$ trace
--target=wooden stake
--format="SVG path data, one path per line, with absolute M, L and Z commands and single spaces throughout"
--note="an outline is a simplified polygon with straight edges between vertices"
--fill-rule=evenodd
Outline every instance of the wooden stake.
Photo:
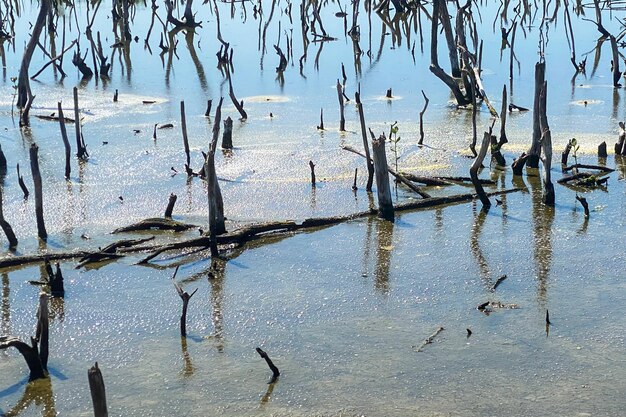
M 372 150 L 377 188 L 378 206 L 378 216 L 389 221 L 394 221 L 394 212 L 391 194 L 391 189 L 389 183 L 389 176 L 385 148 L 386 137 L 382 134 L 379 138 L 372 141 Z
M 367 136 L 367 132 L 366 128 L 362 103 L 360 99 L 360 92 L 355 92 L 355 99 L 360 121 L 361 128 L 362 138 L 365 154 L 366 162 L 368 173 L 368 180 L 366 186 L 366 191 L 371 193 L 373 184 L 374 170 L 374 166 L 370 158 L 369 143 Z
M 35 193 L 35 208 L 38 236 L 43 240 L 47 240 L 47 232 L 45 226 L 43 214 L 43 210 L 42 183 L 38 160 L 38 147 L 34 142 L 30 148 L 30 161 Z
M 78 91 L 77 87 L 73 88 L 74 111 L 74 115 L 75 123 L 74 121 L 77 146 L 77 157 L 80 159 L 84 159 L 88 157 L 87 151 L 82 138 L 80 118 L 79 112 L 78 95 Z
M 423 96 L 425 100 L 425 103 L 423 108 L 419 115 L 420 131 L 420 138 L 418 142 L 418 145 L 423 145 L 424 134 L 423 123 L 423 117 L 427 108 L 429 103 L 429 99 L 428 98 L 424 92 L 424 90 L 421 90 Z
M 324 130 L 323 112 L 323 108 L 321 108 L 320 113 L 320 125 L 317 126 L 317 129 L 320 130 Z
M 309 165 L 311 173 L 311 181 L 312 187 L 315 187 L 316 185 L 315 166 L 316 165 L 312 162 L 314 161 L 309 161 Z
M 94 417 L 108 417 L 108 411 L 107 407 L 105 386 L 103 378 L 97 362 L 88 371 L 88 378 L 92 400 L 94 411 Z
M 181 119 L 181 124 L 183 140 L 186 157 L 186 165 L 190 167 L 190 152 L 188 140 L 186 124 L 185 107 L 184 101 L 181 101 L 180 105 Z
M 211 110 L 212 104 L 212 99 L 209 99 L 207 102 L 207 108 L 205 112 L 205 117 L 210 117 Z
M 71 168 L 70 162 L 71 154 L 71 149 L 69 141 L 65 124 L 65 120 L 62 108 L 62 103 L 58 102 L 57 104 L 61 136 L 64 144 L 65 152 L 65 178 L 68 179 L 70 178 Z M 79 121 L 75 119 L 75 123 L 79 124 Z
M 339 106 L 340 116 L 340 124 L 339 129 L 341 132 L 345 131 L 345 126 L 344 107 L 343 90 L 338 78 L 337 80 L 336 87 L 338 95 Z

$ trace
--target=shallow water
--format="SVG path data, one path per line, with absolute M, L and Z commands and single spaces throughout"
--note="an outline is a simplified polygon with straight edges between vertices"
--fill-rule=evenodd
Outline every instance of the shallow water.
M 622 237 L 626 220 L 625 163 L 611 154 L 605 164 L 615 168 L 606 191 L 577 190 L 587 198 L 593 213 L 586 220 L 572 190 L 556 184 L 557 206 L 552 210 L 541 205 L 541 186 L 536 171 L 524 178 L 523 191 L 499 197 L 503 203 L 484 213 L 477 202 L 398 215 L 395 224 L 368 218 L 314 231 L 255 243 L 224 264 L 224 270 L 210 279 L 208 254 L 192 255 L 177 274 L 186 290 L 200 289 L 190 303 L 186 344 L 179 337 L 180 302 L 170 281 L 177 258 L 155 263 L 162 268 L 137 267 L 135 256 L 91 269 L 74 270 L 75 262 L 64 262 L 66 300 L 52 300 L 50 380 L 26 385 L 27 367 L 17 351 L 0 352 L 0 415 L 27 401 L 19 415 L 92 415 L 85 370 L 97 360 L 104 376 L 111 415 L 138 416 L 189 415 L 398 415 L 621 415 L 626 378 L 623 305 L 626 297 Z M 346 93 L 350 97 L 360 81 L 367 124 L 379 133 L 398 120 L 400 169 L 430 175 L 466 175 L 472 160 L 465 157 L 471 136 L 471 111 L 451 108 L 449 92 L 428 70 L 430 28 L 424 15 L 424 55 L 416 32 L 415 64 L 405 38 L 399 47 L 381 33 L 381 20 L 372 14 L 372 61 L 364 54 L 360 75 L 354 69 L 351 40 L 346 38 L 334 4 L 323 7 L 324 26 L 338 41 L 310 45 L 303 78 L 297 71 L 302 50 L 296 3 L 293 7 L 294 27 L 278 6 L 267 31 L 267 54 L 258 51 L 259 24 L 247 4 L 247 21 L 242 24 L 242 5 L 236 2 L 234 18 L 230 18 L 230 4 L 219 4 L 223 37 L 235 47 L 233 81 L 238 98 L 243 99 L 250 118 L 242 123 L 227 98 L 222 116 L 235 118 L 233 153 L 216 159 L 230 229 L 254 221 L 294 219 L 353 213 L 369 208 L 362 159 L 338 148 L 342 143 L 360 147 L 358 116 L 352 102 L 346 106 L 347 133 L 339 133 L 335 84 L 344 61 L 347 74 Z M 67 56 L 64 67 L 69 77 L 59 84 L 48 69 L 32 87 L 37 97 L 31 114 L 50 114 L 61 99 L 71 118 L 71 88 L 78 83 L 89 161 L 81 166 L 72 161 L 72 181 L 63 180 L 63 152 L 57 124 L 31 118 L 31 129 L 20 130 L 11 116 L 12 83 L 28 33 L 18 29 L 15 46 L 4 43 L 7 64 L 0 90 L 0 140 L 10 168 L 3 185 L 4 212 L 20 240 L 18 254 L 102 246 L 118 238 L 109 231 L 143 218 L 161 215 L 171 191 L 179 195 L 174 217 L 203 227 L 206 222 L 206 188 L 202 181 L 184 178 L 179 102 L 185 99 L 193 167 L 198 170 L 210 137 L 211 121 L 203 116 L 207 99 L 229 94 L 216 65 L 215 18 L 206 5 L 194 5 L 204 23 L 190 43 L 182 33 L 170 68 L 158 55 L 158 21 L 151 36 L 152 55 L 138 42 L 131 45 L 132 69 L 116 54 L 110 82 L 80 82 Z M 562 11 L 550 30 L 546 56 L 549 87 L 548 111 L 555 149 L 554 179 L 560 178 L 556 154 L 573 135 L 578 139 L 580 162 L 599 163 L 593 155 L 599 142 L 606 140 L 610 151 L 617 136 L 617 121 L 624 116 L 623 89 L 612 90 L 608 42 L 594 75 L 589 57 L 588 73 L 572 82 Z M 26 282 L 40 278 L 40 266 L 2 271 L 2 334 L 32 335 L 39 288 Z M 508 48 L 499 61 L 500 33 L 491 30 L 498 4 L 483 7 L 480 33 L 485 39 L 483 80 L 494 105 L 499 108 L 501 86 L 508 81 Z M 24 202 L 13 167 L 18 162 L 30 188 L 28 148 L 33 141 L 40 147 L 48 243 L 42 248 L 36 238 L 33 197 Z M 537 59 L 538 26 L 517 32 L 516 51 L 522 70 L 514 79 L 513 103 L 532 108 L 532 68 Z M 507 162 L 529 146 L 532 113 L 511 114 L 508 120 Z M 281 20 L 281 31 L 293 29 L 295 63 L 286 70 L 284 86 L 274 78 L 278 59 L 272 50 Z M 595 47 L 596 26 L 573 15 L 578 55 Z M 268 386 L 270 371 L 254 350 L 257 345 L 265 349 L 283 373 L 277 383 Z M 143 39 L 150 17 L 149 7 L 138 6 L 132 33 Z M 425 119 L 426 147 L 417 147 L 423 88 L 431 100 Z M 481 176 L 498 180 L 498 188 L 512 187 L 510 168 L 506 173 L 484 170 Z M 475 308 L 488 300 L 514 306 L 484 314 Z M 471 187 L 429 188 L 432 196 L 471 192 Z M 104 6 L 93 28 L 111 36 Z M 367 14 L 362 11 L 361 48 L 368 51 Z M 308 160 L 317 164 L 318 187 L 310 188 Z M 605 12 L 605 27 L 617 31 L 621 11 L 612 16 Z M 154 123 L 174 123 L 174 129 L 157 131 L 157 141 L 151 140 Z M 416 349 L 441 325 L 445 329 L 418 353 Z M 480 112 L 479 130 L 491 124 L 485 107 Z M 350 191 L 355 166 L 359 168 L 359 191 Z M 327 131 L 316 131 L 321 106 Z M 508 278 L 492 293 L 489 288 L 505 273 Z M 46 60 L 34 55 L 31 74 Z M 390 86 L 396 100 L 380 99 Z M 395 199 L 414 198 L 400 188 Z M 547 309 L 552 323 L 547 334 L 544 322 Z M 78 16 L 85 16 L 85 3 L 77 4 Z M 319 71 L 314 61 L 320 46 Z M 264 2 L 266 17 L 272 4 Z M 111 102 L 117 88 L 121 98 Z

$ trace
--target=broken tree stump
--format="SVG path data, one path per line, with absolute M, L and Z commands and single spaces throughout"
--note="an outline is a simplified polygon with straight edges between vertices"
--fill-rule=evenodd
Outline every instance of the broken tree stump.
M 540 94 L 539 107 L 539 114 L 541 134 L 541 147 L 543 171 L 543 194 L 542 199 L 544 204 L 551 206 L 555 206 L 555 193 L 554 186 L 551 179 L 551 171 L 552 149 L 551 133 L 547 118 L 547 81 L 544 81 Z
M 71 168 L 70 162 L 71 154 L 71 149 L 69 141 L 65 124 L 65 120 L 62 108 L 62 103 L 59 101 L 57 104 L 58 115 L 61 135 L 64 144 L 65 154 L 65 178 L 68 179 L 70 178 Z M 78 124 L 79 122 L 74 121 Z
M 340 123 L 339 128 L 340 132 L 344 132 L 345 130 L 345 126 L 344 105 L 343 90 L 341 85 L 339 81 L 339 79 L 337 79 L 336 87 L 338 96 L 339 105 L 340 119 Z
M 28 200 L 29 192 L 29 191 L 24 181 L 23 177 L 20 173 L 19 164 L 17 164 L 17 171 L 18 181 L 19 185 L 23 192 L 25 201 L 27 198 Z
M 606 158 L 608 156 L 607 151 L 607 145 L 605 141 L 603 141 L 598 147 L 598 157 L 602 158 Z
M 482 164 L 486 155 L 487 150 L 490 146 L 490 134 L 486 131 L 484 135 L 480 150 L 477 157 L 474 160 L 470 168 L 470 175 L 472 179 L 473 184 L 484 208 L 489 208 L 491 205 L 490 201 L 485 192 L 478 178 L 478 171 Z
M 173 193 L 171 193 L 169 197 L 168 204 L 166 208 L 164 216 L 165 218 L 169 218 L 171 219 L 174 206 L 177 200 L 177 196 Z
M 30 148 L 30 158 L 31 170 L 34 184 L 35 194 L 35 208 L 38 236 L 43 240 L 47 240 L 47 233 L 44 221 L 43 212 L 42 182 L 38 159 L 38 147 L 34 142 Z
M 221 149 L 233 149 L 232 137 L 233 125 L 233 119 L 229 116 L 224 121 L 224 131 L 222 136 Z
M 60 265 L 58 262 L 55 264 L 56 270 L 50 278 L 50 288 L 52 297 L 64 298 L 65 291 L 64 290 L 64 279 L 61 270 Z
M 576 195 L 576 200 L 578 200 L 581 204 L 584 210 L 585 217 L 590 217 L 590 213 L 588 204 L 586 198 Z
M 367 170 L 368 170 L 368 178 L 366 186 L 366 191 L 371 193 L 373 184 L 374 170 L 374 166 L 370 158 L 369 145 L 367 134 L 362 103 L 360 99 L 360 92 L 355 92 L 355 97 L 356 105 L 359 115 L 362 137 L 365 154 Z
M 184 101 L 180 102 L 181 121 L 181 125 L 184 149 L 186 156 L 186 166 L 190 166 L 190 152 L 186 126 L 185 105 Z
M 395 217 L 389 182 L 389 174 L 386 157 L 385 146 L 386 139 L 383 133 L 379 138 L 372 141 L 372 150 L 377 189 L 378 205 L 378 215 L 382 218 L 393 222 Z
M 0 225 L 9 243 L 9 248 L 14 248 L 18 246 L 18 241 L 14 233 L 12 228 L 9 224 L 4 217 L 3 208 L 3 201 L 2 190 L 0 187 Z
M 81 125 L 79 115 L 78 92 L 77 87 L 74 87 L 73 90 L 74 109 L 75 123 L 74 121 L 75 129 L 75 133 L 77 145 L 77 157 L 80 159 L 87 159 L 88 155 L 86 148 L 84 144 L 83 138 L 81 130 Z
M 108 417 L 108 411 L 107 407 L 105 386 L 102 374 L 96 362 L 88 371 L 88 378 L 94 411 L 94 417 Z
M 9 347 L 15 347 L 22 355 L 26 362 L 30 372 L 29 377 L 29 381 L 47 377 L 48 347 L 49 343 L 48 336 L 49 319 L 48 312 L 48 298 L 45 293 L 41 293 L 39 297 L 39 306 L 37 314 L 37 324 L 36 337 L 31 337 L 31 345 L 21 341 L 19 338 L 12 336 L 0 336 L 0 351 Z

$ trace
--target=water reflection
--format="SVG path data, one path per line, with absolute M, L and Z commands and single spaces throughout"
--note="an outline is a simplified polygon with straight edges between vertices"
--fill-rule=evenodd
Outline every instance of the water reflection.
M 478 265 L 482 281 L 487 291 L 493 287 L 493 282 L 490 275 L 490 271 L 487 260 L 485 257 L 479 244 L 479 240 L 489 209 L 488 207 L 482 208 L 479 212 L 477 209 L 477 202 L 474 200 L 473 205 L 474 222 L 471 229 L 470 242 L 470 250 Z
M 548 279 L 550 275 L 553 254 L 552 247 L 552 229 L 555 213 L 554 207 L 544 205 L 542 201 L 542 189 L 541 180 L 538 175 L 532 176 L 528 175 L 528 180 L 531 190 L 533 233 L 533 257 L 535 265 L 535 274 L 537 281 L 537 299 L 541 306 L 545 306 L 547 299 Z
M 392 242 L 393 236 L 394 223 L 389 221 L 377 220 L 376 225 L 377 244 L 376 249 L 376 260 L 374 282 L 374 289 L 384 295 L 388 294 L 390 289 L 389 282 L 389 276 L 392 250 L 393 248 Z
M 262 406 L 266 405 L 269 401 L 273 392 L 274 388 L 277 383 L 277 381 L 273 381 L 268 384 L 268 387 L 265 393 L 261 399 L 260 404 Z
M 51 378 L 47 377 L 29 382 L 26 386 L 24 393 L 21 398 L 14 407 L 2 414 L 3 417 L 13 417 L 18 416 L 27 409 L 34 403 L 35 407 L 40 408 L 42 417 L 53 417 L 57 416 L 54 397 L 52 390 Z
M 10 285 L 8 273 L 2 273 L 2 296 L 0 308 L 1 312 L 0 316 L 1 318 L 0 335 L 10 335 L 12 332 L 11 320 L 10 295 Z
M 193 365 L 188 351 L 187 342 L 187 337 L 181 337 L 181 345 L 183 364 L 183 368 L 180 373 L 184 377 L 189 377 L 193 375 L 195 369 Z
M 209 283 L 211 287 L 210 301 L 212 309 L 212 322 L 214 330 L 213 336 L 216 342 L 216 347 L 218 352 L 223 353 L 224 349 L 224 330 L 223 301 L 224 280 L 226 268 L 226 261 L 224 260 L 215 258 L 212 261 L 211 271 L 209 273 Z

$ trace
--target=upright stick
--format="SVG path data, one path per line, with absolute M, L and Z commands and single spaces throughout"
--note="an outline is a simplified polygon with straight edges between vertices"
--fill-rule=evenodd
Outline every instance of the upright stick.
M 35 209 L 38 234 L 39 238 L 46 240 L 47 238 L 47 232 L 45 226 L 43 214 L 42 180 L 38 162 L 38 147 L 34 142 L 30 148 L 30 161 L 35 193 Z
M 57 105 L 58 109 L 58 113 L 60 128 L 62 139 L 64 144 L 66 161 L 65 162 L 65 178 L 69 179 L 71 171 L 70 161 L 71 155 L 71 149 L 67 134 L 67 132 L 65 124 L 65 120 L 62 108 L 62 103 L 58 101 Z M 78 120 L 75 120 L 75 123 L 79 123 Z

